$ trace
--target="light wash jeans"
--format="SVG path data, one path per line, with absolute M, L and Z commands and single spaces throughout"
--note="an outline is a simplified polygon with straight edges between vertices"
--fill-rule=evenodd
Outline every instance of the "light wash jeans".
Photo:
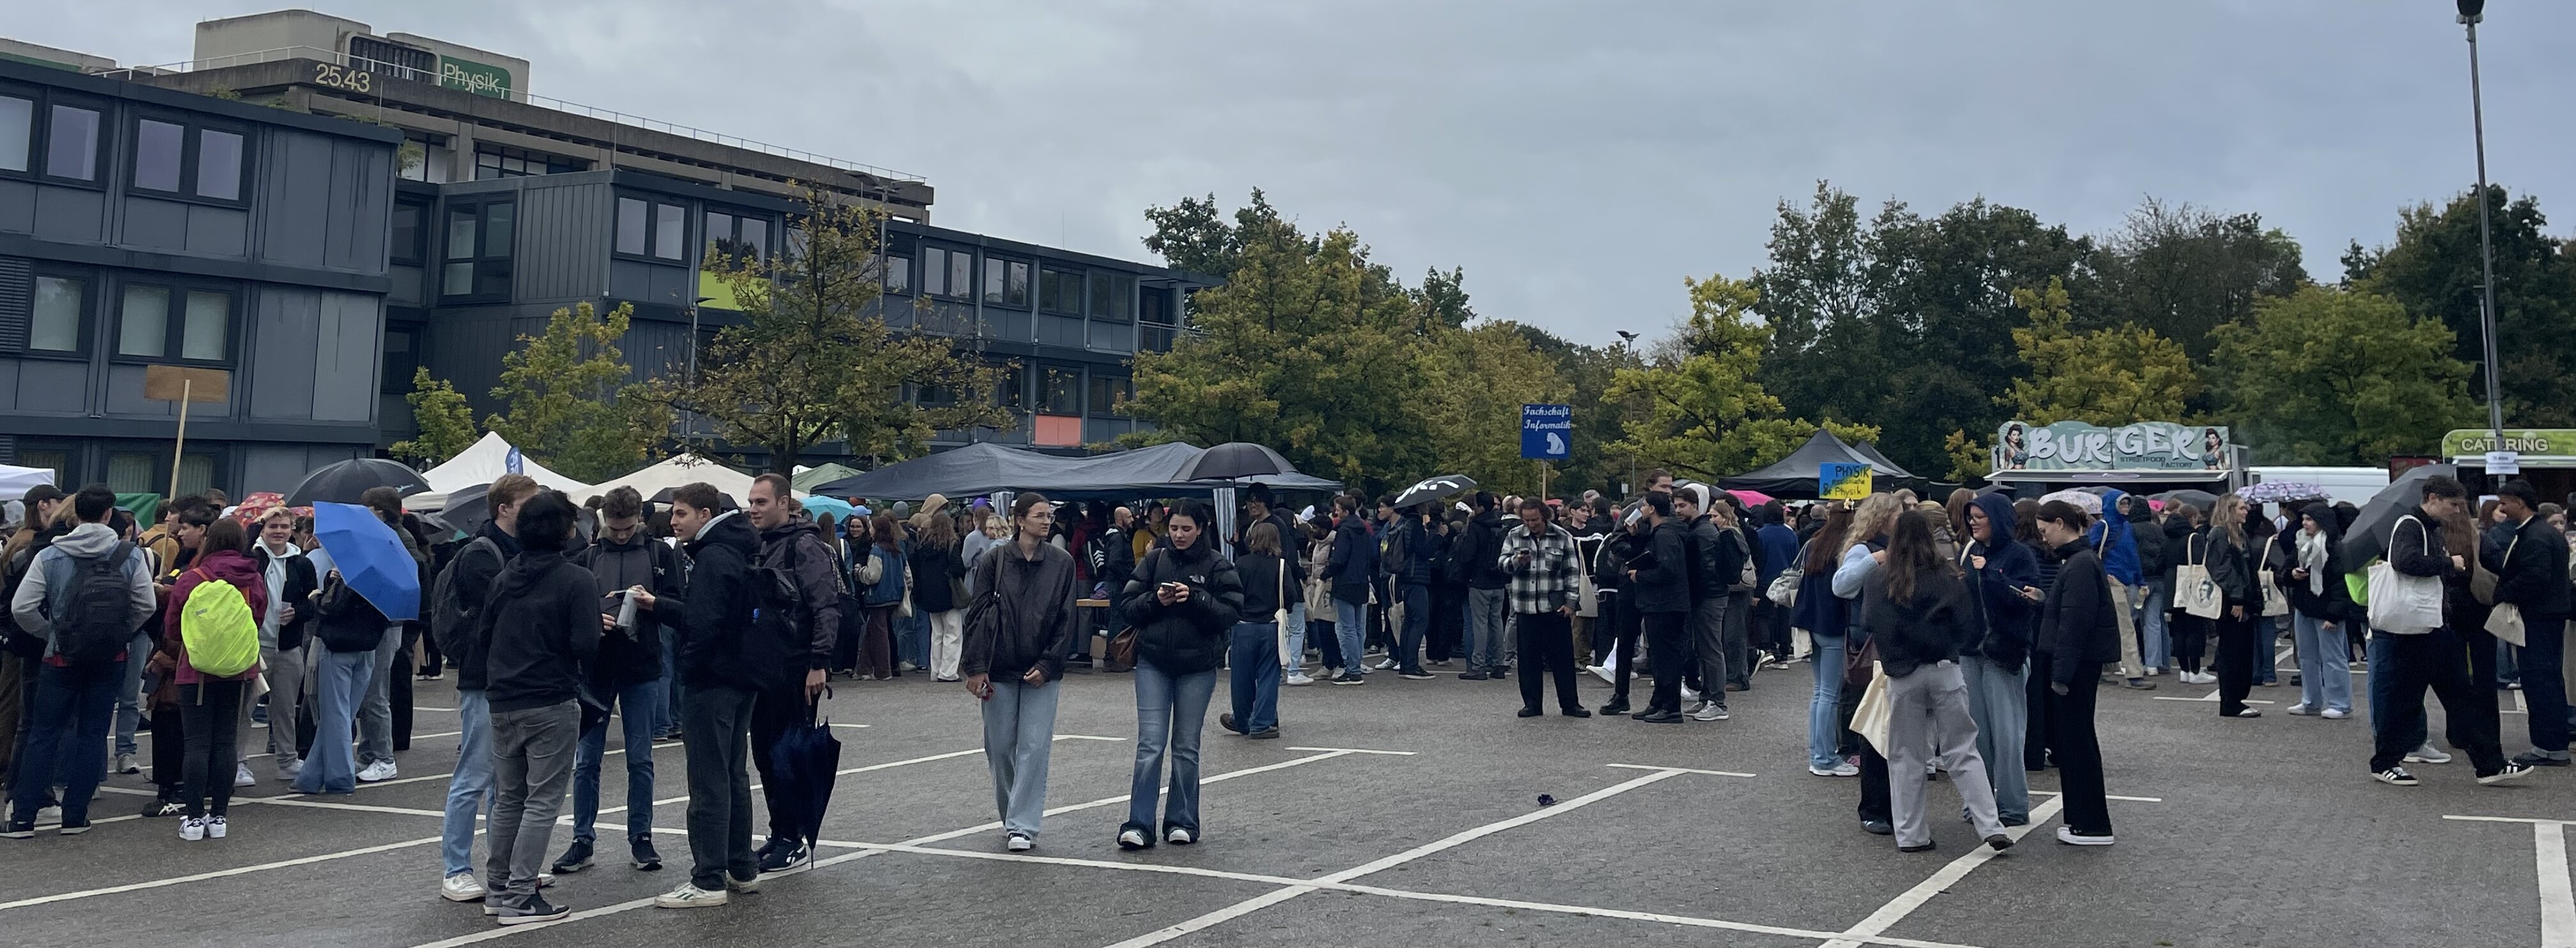
M 367 692 L 374 667 L 374 651 L 336 652 L 323 648 L 318 653 L 314 705 L 317 733 L 304 767 L 292 787 L 296 793 L 354 793 L 356 767 L 352 757 L 353 727 L 358 707 Z M 478 718 L 473 726 L 464 728 L 469 735 L 483 731 Z
M 1170 828 L 1187 829 L 1195 839 L 1199 834 L 1200 747 L 1206 709 L 1211 701 L 1217 670 L 1175 675 L 1164 671 L 1142 656 L 1133 671 L 1139 726 L 1128 819 L 1120 830 L 1141 829 L 1154 839 Z M 1166 757 L 1170 763 L 1168 801 L 1159 798 Z M 1158 802 L 1164 803 L 1160 827 L 1154 822 Z
M 129 657 L 115 701 L 114 736 L 114 753 L 121 755 L 134 754 L 138 752 L 137 734 L 141 721 L 140 693 L 144 668 L 154 646 L 148 634 L 138 631 L 129 644 L 127 653 Z
M 1959 661 L 1967 689 L 1969 712 L 1978 733 L 1976 744 L 2002 820 L 2009 825 L 2027 824 L 2030 810 L 2027 774 L 2023 766 L 2027 726 L 2027 664 L 2009 673 L 1998 663 L 1979 655 L 1967 655 Z
M 1058 680 L 1032 686 L 1016 679 L 1008 680 L 991 680 L 992 696 L 981 703 L 985 750 L 995 789 L 997 810 L 1006 831 L 1036 839 L 1044 813 L 1049 761 L 1060 688 Z
M 1808 741 L 1811 768 L 1829 769 L 1844 762 L 1837 752 L 1839 744 L 1838 714 L 1848 637 L 1843 634 L 1811 633 L 1811 663 L 1815 679 L 1815 686 L 1811 700 Z
M 1505 626 L 1508 620 L 1508 598 L 1506 589 L 1469 588 L 1466 600 L 1468 613 L 1463 654 L 1467 656 L 1467 670 L 1489 672 L 1510 667 L 1505 650 Z
M 2348 658 L 2348 640 L 2339 627 L 2331 626 L 2305 613 L 2294 610 L 2292 614 L 2297 656 L 2301 677 L 2301 702 L 2311 711 L 2330 710 L 2349 713 L 2352 708 L 2352 689 Z
M 1288 612 L 1288 621 L 1286 645 L 1281 657 L 1282 674 L 1302 669 L 1308 619 L 1308 608 L 1301 597 L 1290 605 Z
M 1333 601 L 1336 609 L 1336 636 L 1345 664 L 1344 672 L 1351 675 L 1364 675 L 1364 646 L 1367 629 L 1367 605 L 1354 603 L 1335 597 Z
M 2173 668 L 2170 637 L 2166 613 L 2170 601 L 2171 579 L 2153 579 L 2147 583 L 2148 592 L 2141 606 L 2137 624 L 2143 639 L 2143 661 L 2151 668 L 2169 670 Z
M 356 763 L 361 767 L 380 761 L 393 762 L 392 723 L 389 698 L 393 663 L 402 641 L 400 626 L 390 626 L 385 630 L 374 653 L 372 675 L 358 715 L 357 724 L 359 745 Z
M 663 691 L 662 682 L 655 680 L 635 684 L 613 694 L 611 702 L 624 713 L 618 718 L 622 727 L 626 769 L 627 838 L 630 843 L 651 836 L 655 776 L 652 726 Z M 605 719 L 580 734 L 576 749 L 571 793 L 574 809 L 573 837 L 581 841 L 596 841 L 595 824 L 598 810 L 608 724 Z
M 484 691 L 460 689 L 456 692 L 461 734 L 456 765 L 450 779 L 442 828 L 443 877 L 472 871 L 471 851 L 477 828 L 477 817 L 492 801 L 492 769 L 488 704 Z M 317 738 L 316 753 L 322 745 Z

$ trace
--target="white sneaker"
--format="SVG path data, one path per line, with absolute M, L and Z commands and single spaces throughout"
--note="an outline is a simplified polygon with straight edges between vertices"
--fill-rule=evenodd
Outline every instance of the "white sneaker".
M 1122 850 L 1140 850 L 1146 847 L 1147 843 L 1145 835 L 1141 829 L 1130 828 L 1122 831 L 1117 838 L 1117 843 Z M 1015 844 L 1018 838 L 1015 836 L 1011 838 Z
M 1284 680 L 1284 684 L 1290 686 L 1306 686 L 1314 684 L 1314 679 L 1301 671 L 1289 674 Z
M 2284 713 L 2296 716 L 2307 716 L 2315 713 L 2308 704 L 2301 702 L 2292 705 L 2284 709 Z
M 141 772 L 135 754 L 117 754 L 114 764 L 114 773 L 121 774 L 136 774 Z
M 1385 658 L 1369 667 L 1379 670 L 1391 670 L 1396 668 L 1396 660 L 1390 657 Z
M 300 777 L 304 764 L 300 759 L 280 765 L 277 769 L 279 780 L 291 783 Z
M 360 770 L 355 777 L 360 782 L 377 782 L 392 779 L 397 775 L 397 766 L 391 760 L 380 760 Z
M 2446 764 L 2452 760 L 2452 755 L 2427 743 L 2404 755 L 2404 761 L 2409 763 Z
M 1166 842 L 1177 845 L 1188 845 L 1194 842 L 1194 838 L 1190 831 L 1185 828 L 1174 827 L 1167 833 Z
M 1018 833 L 1009 833 L 1006 840 L 1006 849 L 1011 852 L 1026 852 L 1033 848 L 1034 844 L 1032 839 Z
M 2349 711 L 2333 709 L 2330 708 L 2322 712 L 2320 716 L 2326 719 L 2335 720 L 2348 719 L 2351 715 Z
M 2093 835 L 2078 834 L 2069 827 L 2060 826 L 2057 831 L 2057 837 L 2061 843 L 2080 846 L 2110 846 L 2116 842 L 2111 834 Z
M 257 782 L 246 762 L 238 762 L 233 786 L 240 787 L 254 786 Z
M 1811 765 L 1809 769 L 1811 774 L 1818 776 L 1837 777 L 1854 777 L 1859 775 L 1859 768 L 1847 762 L 1838 762 L 1830 768 L 1818 768 Z
M 440 896 L 446 900 L 456 902 L 472 902 L 482 900 L 486 894 L 485 887 L 479 883 L 471 870 L 444 877 L 440 889 Z
M 683 909 L 717 907 L 729 904 L 729 893 L 723 889 L 712 891 L 697 888 L 693 883 L 684 882 L 678 888 L 655 897 L 654 903 L 658 908 Z
M 1681 699 L 1687 703 L 1698 702 L 1702 700 L 1702 694 L 1686 685 L 1680 688 Z
M 184 841 L 200 841 L 205 837 L 207 830 L 207 821 L 201 817 L 187 817 L 181 821 L 179 829 L 180 838 Z

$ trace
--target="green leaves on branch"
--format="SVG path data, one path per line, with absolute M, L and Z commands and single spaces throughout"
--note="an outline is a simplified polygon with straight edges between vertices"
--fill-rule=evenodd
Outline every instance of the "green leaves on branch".
M 442 463 L 472 446 L 478 435 L 467 398 L 444 379 L 433 379 L 426 367 L 416 367 L 413 382 L 413 391 L 404 396 L 414 415 L 416 434 L 413 438 L 395 443 L 389 450 L 395 457 L 424 468 Z
M 2074 318 L 2063 281 L 2052 276 L 2046 290 L 2015 289 L 2011 298 L 2029 314 L 2030 326 L 2013 329 L 2012 336 L 2029 375 L 2014 379 L 2002 403 L 2011 407 L 2015 418 L 2042 425 L 2069 420 L 2114 427 L 2144 420 L 2185 418 L 2186 404 L 2201 392 L 2202 383 L 2182 345 L 2132 324 L 2083 332 L 2073 332 Z
M 499 384 L 490 393 L 507 407 L 485 419 L 484 426 L 557 472 L 589 483 L 609 480 L 641 467 L 672 426 L 672 414 L 647 394 L 645 384 L 630 382 L 631 370 L 616 344 L 631 326 L 632 305 L 622 303 L 603 317 L 586 301 L 553 313 L 542 336 L 520 336 L 521 349 L 505 355 Z
M 1650 365 L 1618 369 L 1604 401 L 1627 409 L 1623 434 L 1612 450 L 1633 455 L 1641 466 L 1665 467 L 1688 477 L 1707 480 L 1751 470 L 1786 456 L 1820 427 L 1804 419 L 1783 417 L 1783 406 L 1757 379 L 1771 328 L 1749 316 L 1760 295 L 1751 283 L 1715 276 L 1703 280 L 1685 278 L 1693 310 L 1670 350 Z M 1822 425 L 1846 440 L 1876 440 L 1878 428 L 1829 422 Z
M 2217 327 L 2216 373 L 2229 408 L 2226 414 L 2273 463 L 2321 465 L 2380 464 L 2390 455 L 2430 453 L 2444 432 L 2479 414 L 2467 391 L 2472 366 L 2454 356 L 2454 333 L 2433 317 L 2411 317 L 2398 300 L 2375 293 L 2308 286 L 2291 295 L 2259 302 L 2250 321 Z

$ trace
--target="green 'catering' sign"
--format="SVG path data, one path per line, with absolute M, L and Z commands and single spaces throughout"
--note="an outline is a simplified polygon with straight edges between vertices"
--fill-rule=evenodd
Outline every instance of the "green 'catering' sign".
M 512 78 L 508 70 L 488 64 L 441 55 L 439 59 L 439 85 L 489 97 L 508 99 L 513 88 Z
M 2576 460 L 2576 429 L 2504 429 L 2504 443 L 2498 444 L 2493 434 L 2487 428 L 2449 431 L 2441 440 L 2441 455 L 2447 459 L 2474 459 L 2482 461 L 2487 451 L 2510 450 L 2520 453 L 2523 463 L 2562 464 Z

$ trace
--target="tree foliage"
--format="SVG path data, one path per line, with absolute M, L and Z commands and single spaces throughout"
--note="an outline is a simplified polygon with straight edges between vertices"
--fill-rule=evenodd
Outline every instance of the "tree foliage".
M 622 303 L 603 318 L 588 301 L 553 312 L 541 336 L 520 336 L 520 350 L 505 354 L 499 383 L 490 393 L 506 407 L 485 419 L 484 425 L 542 463 L 570 477 L 595 483 L 636 470 L 671 428 L 671 415 L 643 394 L 642 385 L 629 382 L 632 372 L 617 344 L 631 326 L 632 306 Z
M 2103 237 L 2089 263 L 2090 277 L 2075 284 L 2079 328 L 2104 329 L 2133 324 L 2180 343 L 2195 361 L 2206 362 L 2214 346 L 2211 330 L 2247 319 L 2258 300 L 2290 293 L 2307 280 L 2299 244 L 2277 228 L 2265 228 L 2259 214 L 2223 214 L 2187 203 L 2169 203 L 2150 197 L 2128 216 L 2120 228 Z
M 2567 382 L 2576 372 L 2576 262 L 2565 239 L 2545 234 L 2546 220 L 2533 196 L 2514 198 L 2500 184 L 2489 187 L 2501 385 L 2507 424 L 2539 427 L 2576 425 L 2576 399 L 2567 398 Z M 2437 319 L 2452 331 L 2454 357 L 2472 365 L 2476 378 L 2472 390 L 2483 404 L 2482 262 L 2475 191 L 2465 191 L 2440 207 L 2427 203 L 2401 209 L 2393 243 L 2368 251 L 2355 245 L 2345 254 L 2347 284 L 2395 298 L 2413 317 Z
M 1487 322 L 1470 327 L 1442 328 L 1423 345 L 1418 363 L 1424 386 L 1419 415 L 1442 473 L 1466 474 L 1493 492 L 1535 493 L 1541 485 L 1537 462 L 1520 458 L 1521 405 L 1565 403 L 1573 391 L 1555 359 L 1535 348 L 1517 323 Z
M 2014 417 L 2040 425 L 2070 420 L 2115 427 L 2146 419 L 2183 419 L 2187 402 L 2199 394 L 2202 384 L 2183 346 L 2150 330 L 2130 324 L 2082 332 L 2073 331 L 2074 318 L 2063 282 L 2052 277 L 2045 291 L 2015 290 L 2012 299 L 2029 313 L 2029 326 L 2010 330 L 2028 375 L 2013 380 L 2002 402 L 2010 407 Z
M 1693 310 L 1675 338 L 1673 350 L 1650 365 L 1616 370 L 1606 400 L 1633 404 L 1614 450 L 1631 454 L 1644 466 L 1664 467 L 1687 476 L 1710 480 L 1756 468 L 1784 457 L 1816 432 L 1818 424 L 1784 415 L 1783 402 L 1766 391 L 1757 376 L 1772 328 L 1749 317 L 1760 296 L 1752 283 L 1713 275 L 1705 280 L 1684 278 Z M 1876 440 L 1877 427 L 1826 422 L 1823 426 L 1846 440 Z
M 2453 332 L 2432 316 L 2411 317 L 2397 300 L 2370 292 L 2307 286 L 2293 295 L 2261 301 L 2248 322 L 2218 327 L 2216 361 L 2225 413 L 2270 462 L 2317 465 L 2383 464 L 2390 455 L 2433 454 L 2443 433 L 2478 416 L 2468 392 L 2471 365 L 2453 356 Z
M 478 436 L 468 400 L 446 380 L 432 378 L 426 367 L 416 367 L 412 390 L 404 398 L 412 409 L 416 433 L 413 438 L 395 443 L 389 450 L 395 457 L 425 468 L 442 463 L 472 446 Z
M 880 222 L 875 213 L 808 188 L 804 213 L 789 220 L 798 237 L 773 258 L 712 252 L 709 266 L 734 293 L 742 320 L 719 331 L 693 379 L 667 380 L 656 387 L 661 401 L 707 419 L 718 443 L 763 448 L 771 470 L 786 474 L 815 446 L 838 441 L 854 456 L 892 461 L 925 453 L 936 431 L 1009 425 L 1010 415 L 992 399 L 1003 371 L 959 352 L 950 339 L 918 332 L 895 332 L 886 325 L 878 272 Z

